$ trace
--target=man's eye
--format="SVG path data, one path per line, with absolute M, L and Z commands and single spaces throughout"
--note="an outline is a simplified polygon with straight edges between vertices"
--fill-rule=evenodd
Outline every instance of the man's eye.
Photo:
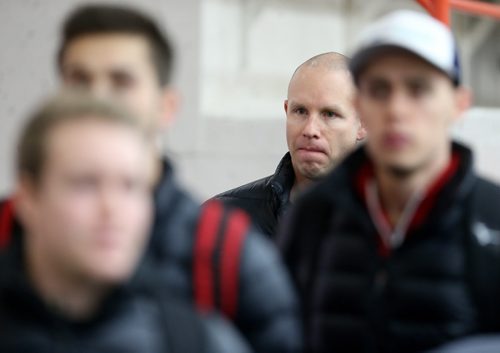
M 331 119 L 335 118 L 340 117 L 342 116 L 336 112 L 332 111 L 326 111 L 322 114 L 327 118 Z
M 133 78 L 127 75 L 116 75 L 113 79 L 113 84 L 114 88 L 118 90 L 122 90 L 127 89 L 133 86 L 134 82 Z
M 305 109 L 303 108 L 296 108 L 294 111 L 296 114 L 303 115 L 307 113 Z
M 95 188 L 98 184 L 98 180 L 96 178 L 90 177 L 77 177 L 75 178 L 71 178 L 69 181 L 70 186 L 78 190 L 86 190 Z
M 384 85 L 373 85 L 368 88 L 368 93 L 370 97 L 377 99 L 384 99 L 388 97 L 390 93 L 390 90 L 388 86 Z
M 141 180 L 130 178 L 122 181 L 122 186 L 125 190 L 134 192 L 141 191 L 144 189 L 145 189 L 145 183 L 141 182 Z
M 409 89 L 412 96 L 416 97 L 421 96 L 430 91 L 430 86 L 423 83 L 416 83 L 411 85 L 410 85 Z
M 88 87 L 90 84 L 90 78 L 85 74 L 81 72 L 72 72 L 67 75 L 65 80 L 69 85 L 77 87 Z

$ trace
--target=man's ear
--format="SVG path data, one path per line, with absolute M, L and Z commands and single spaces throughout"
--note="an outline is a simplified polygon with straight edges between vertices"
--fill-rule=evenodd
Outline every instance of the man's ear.
M 284 102 L 284 106 L 285 114 L 288 114 L 288 99 L 285 99 Z
M 160 125 L 161 129 L 168 129 L 172 125 L 174 121 L 179 108 L 181 99 L 179 94 L 177 90 L 172 88 L 168 87 L 163 90 L 161 99 L 160 104 L 161 104 L 161 108 Z
M 356 137 L 356 141 L 358 142 L 363 140 L 366 138 L 367 132 L 364 125 L 363 121 L 358 116 L 358 120 L 359 124 Z
M 357 142 L 361 141 L 365 139 L 367 135 L 367 132 L 365 126 L 364 120 L 359 112 L 360 112 L 360 108 L 359 110 L 360 104 L 359 95 L 357 92 L 354 96 L 353 100 L 353 104 L 357 117 L 359 124 L 359 126 L 357 131 L 356 140 Z
M 37 187 L 33 178 L 25 175 L 18 178 L 13 196 L 13 200 L 17 217 L 19 217 L 20 220 L 24 225 L 35 217 L 36 209 Z

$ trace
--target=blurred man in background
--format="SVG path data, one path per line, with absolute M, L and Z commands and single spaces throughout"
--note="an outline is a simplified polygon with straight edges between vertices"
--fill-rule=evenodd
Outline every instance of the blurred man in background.
M 153 159 L 149 137 L 135 118 L 117 106 L 85 96 L 59 96 L 41 107 L 29 121 L 20 138 L 17 160 L 17 186 L 14 198 L 18 219 L 22 227 L 16 227 L 11 235 L 12 240 L 0 253 L 0 352 L 64 352 L 76 350 L 83 352 L 138 352 L 151 353 L 180 352 L 249 352 L 229 325 L 224 328 L 222 321 L 207 318 L 203 321 L 187 306 L 166 295 L 146 296 L 129 284 L 148 243 L 152 216 L 152 173 Z
M 162 156 L 158 145 L 154 167 L 154 211 L 151 241 L 134 283 L 140 288 L 148 288 L 148 283 L 154 283 L 164 292 L 196 303 L 202 311 L 218 310 L 232 320 L 258 352 L 300 352 L 301 338 L 297 304 L 290 281 L 281 260 L 272 244 L 251 229 L 247 216 L 241 212 L 229 211 L 217 201 L 201 209 L 176 183 L 171 163 Z M 161 133 L 173 119 L 178 103 L 178 93 L 171 85 L 174 53 L 171 44 L 153 21 L 147 16 L 132 9 L 111 5 L 87 5 L 79 8 L 69 15 L 64 24 L 58 59 L 58 65 L 62 83 L 66 87 L 83 89 L 101 98 L 116 99 L 134 112 L 153 140 L 161 139 Z M 10 210 L 8 202 L 2 209 Z

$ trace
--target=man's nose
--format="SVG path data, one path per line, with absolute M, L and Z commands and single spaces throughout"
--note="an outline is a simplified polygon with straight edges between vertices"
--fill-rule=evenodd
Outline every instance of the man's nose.
M 322 125 L 321 117 L 317 114 L 311 114 L 306 121 L 302 131 L 303 136 L 309 138 L 315 138 L 319 137 L 321 129 L 321 123 Z
M 115 188 L 108 186 L 102 186 L 100 192 L 100 204 L 102 215 L 107 218 L 112 218 L 115 211 L 120 202 L 118 190 Z
M 390 119 L 399 119 L 405 116 L 406 112 L 410 109 L 410 98 L 407 93 L 402 90 L 396 90 L 391 93 L 387 102 L 387 107 L 389 114 Z
M 108 98 L 111 96 L 110 87 L 108 83 L 103 80 L 94 80 L 89 86 L 90 93 L 96 97 L 101 98 Z

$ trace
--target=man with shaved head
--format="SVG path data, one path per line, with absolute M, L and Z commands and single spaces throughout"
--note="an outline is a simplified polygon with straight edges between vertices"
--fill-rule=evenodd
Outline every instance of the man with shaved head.
M 245 210 L 251 215 L 257 227 L 272 238 L 275 234 L 277 222 L 287 207 L 294 199 L 298 192 L 312 182 L 324 176 L 365 136 L 365 132 L 355 112 L 353 105 L 354 87 L 348 68 L 348 58 L 341 54 L 332 52 L 315 56 L 299 66 L 294 73 L 288 87 L 288 98 L 283 102 L 287 119 L 286 134 L 289 152 L 283 157 L 274 174 L 220 194 L 215 197 Z

